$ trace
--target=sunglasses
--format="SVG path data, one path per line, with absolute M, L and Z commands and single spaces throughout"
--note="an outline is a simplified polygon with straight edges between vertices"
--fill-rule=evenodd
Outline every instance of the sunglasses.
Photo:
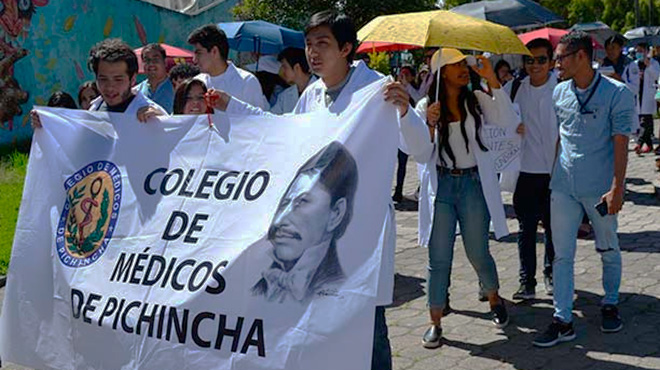
M 546 56 L 540 56 L 536 57 L 524 56 L 524 63 L 527 65 L 532 65 L 536 62 L 538 64 L 546 64 L 549 60 L 550 59 Z

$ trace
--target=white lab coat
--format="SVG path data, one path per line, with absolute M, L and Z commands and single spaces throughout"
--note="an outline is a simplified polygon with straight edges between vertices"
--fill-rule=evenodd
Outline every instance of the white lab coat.
M 296 105 L 298 101 L 300 95 L 298 92 L 298 86 L 295 84 L 287 88 L 278 95 L 277 98 L 276 103 L 271 107 L 270 111 L 271 113 L 279 115 L 292 112 Z M 309 80 L 307 86 L 311 85 L 313 83 L 317 80 L 316 76 L 312 75 Z
M 205 73 L 201 73 L 193 78 L 204 82 L 207 88 L 213 88 L 217 90 L 221 90 L 238 99 L 251 105 L 265 110 L 269 108 L 269 104 L 263 93 L 261 85 L 258 79 L 251 73 L 242 69 L 235 67 L 233 63 L 228 62 L 228 66 L 224 73 L 217 76 L 211 76 Z
M 160 111 L 164 115 L 170 115 L 167 111 L 159 105 L 150 99 L 145 96 L 141 91 L 135 92 L 135 97 L 124 112 L 126 114 L 130 114 L 137 115 L 138 110 L 143 107 L 147 106 L 151 106 Z M 100 107 L 103 102 L 102 96 L 99 96 L 90 103 L 89 111 L 97 111 Z
M 509 234 L 498 180 L 493 159 L 489 152 L 482 151 L 475 140 L 476 134 L 474 123 L 470 124 L 466 123 L 466 130 L 468 135 L 470 149 L 475 155 L 482 188 L 490 215 L 496 238 L 501 238 Z M 418 241 L 420 245 L 428 246 L 432 228 L 435 198 L 437 187 L 437 173 L 436 169 L 438 154 L 435 144 L 432 152 L 427 158 L 417 158 L 425 166 L 422 173 L 419 204 L 419 228 Z M 506 92 L 501 89 L 493 89 L 493 97 L 479 91 L 475 92 L 481 108 L 483 112 L 482 121 L 499 126 L 506 126 L 514 122 L 519 122 L 519 118 Z M 428 99 L 422 99 L 416 109 L 418 115 L 426 117 Z M 436 133 L 436 144 L 438 138 Z
M 339 114 L 347 108 L 355 91 L 359 90 L 372 83 L 385 77 L 379 73 L 370 69 L 361 60 L 353 63 L 354 70 L 350 78 L 335 101 L 328 107 L 325 98 L 326 86 L 321 78 L 308 86 L 300 97 L 293 113 L 304 113 L 327 109 L 334 114 Z M 378 305 L 386 305 L 391 304 L 393 296 L 394 280 L 394 258 L 396 242 L 396 225 L 394 208 L 389 197 L 382 200 L 389 204 L 389 211 L 384 220 L 379 242 L 382 246 L 383 250 L 376 303 Z M 399 148 L 415 158 L 427 158 L 431 156 L 433 148 L 425 122 L 412 107 L 409 107 L 407 114 L 399 120 L 400 136 Z M 270 114 L 232 97 L 227 108 L 227 114 Z
M 641 99 L 638 98 L 639 114 L 642 115 L 653 115 L 656 111 L 656 105 L 655 96 L 658 84 L 657 83 L 660 76 L 660 64 L 654 59 L 650 59 L 650 63 L 644 71 L 643 84 L 643 93 Z M 636 93 L 638 94 L 639 88 Z

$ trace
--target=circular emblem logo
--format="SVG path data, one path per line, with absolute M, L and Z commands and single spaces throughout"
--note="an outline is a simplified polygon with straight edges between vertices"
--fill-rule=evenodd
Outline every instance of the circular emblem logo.
M 70 267 L 84 267 L 96 262 L 105 251 L 111 239 L 119 212 L 122 188 L 120 171 L 113 163 L 105 161 L 97 161 L 86 166 L 67 179 L 64 185 L 68 195 L 57 227 L 56 244 L 58 256 L 63 264 Z

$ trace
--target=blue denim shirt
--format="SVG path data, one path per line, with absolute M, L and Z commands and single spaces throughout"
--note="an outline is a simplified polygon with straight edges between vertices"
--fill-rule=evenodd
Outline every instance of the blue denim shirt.
M 170 79 L 166 78 L 163 82 L 159 84 L 155 91 L 151 91 L 147 79 L 138 85 L 139 91 L 143 93 L 146 97 L 154 101 L 164 109 L 171 115 L 173 111 L 174 93 L 174 89 Z
M 559 151 L 554 167 L 550 188 L 578 197 L 600 197 L 611 189 L 614 173 L 614 135 L 630 135 L 635 112 L 633 94 L 621 83 L 596 73 L 589 87 L 582 93 L 578 92 L 572 79 L 556 85 L 553 95 L 554 106 L 559 127 L 560 139 Z M 589 95 L 595 89 L 591 99 L 587 102 Z M 585 103 L 581 108 L 580 102 Z

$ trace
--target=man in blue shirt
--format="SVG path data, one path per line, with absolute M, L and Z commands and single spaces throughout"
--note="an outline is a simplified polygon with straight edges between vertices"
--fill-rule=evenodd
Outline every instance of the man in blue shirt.
M 572 32 L 562 37 L 555 52 L 556 64 L 562 82 L 554 89 L 553 98 L 559 129 L 559 147 L 550 185 L 551 191 L 551 223 L 555 253 L 553 265 L 555 310 L 552 325 L 534 340 L 533 344 L 540 347 L 549 347 L 575 338 L 571 313 L 573 305 L 574 277 L 573 271 L 578 227 L 585 213 L 592 222 L 595 234 L 596 250 L 600 254 L 603 266 L 602 279 L 605 295 L 602 300 L 602 318 L 601 331 L 607 333 L 620 331 L 623 325 L 617 308 L 621 275 L 621 257 L 617 233 L 617 215 L 623 204 L 625 174 L 627 161 L 627 147 L 634 115 L 634 96 L 624 84 L 603 76 L 592 69 L 593 48 L 591 38 L 583 32 Z
M 171 80 L 170 81 L 166 67 L 166 51 L 159 44 L 153 43 L 145 46 L 142 50 L 141 57 L 145 71 L 148 78 L 137 86 L 138 91 L 142 92 L 146 97 L 152 100 L 162 107 L 171 115 L 173 110 L 174 90 Z

